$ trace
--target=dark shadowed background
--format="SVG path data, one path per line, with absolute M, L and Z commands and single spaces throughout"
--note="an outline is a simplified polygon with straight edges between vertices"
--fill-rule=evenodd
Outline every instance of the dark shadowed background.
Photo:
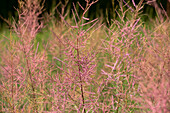
M 91 7 L 89 12 L 88 13 L 88 14 L 90 18 L 94 18 L 104 16 L 103 21 L 106 21 L 106 17 L 109 21 L 112 19 L 116 17 L 115 9 L 119 9 L 117 0 L 99 0 L 98 2 Z M 2 27 L 2 25 L 6 24 L 6 23 L 2 18 L 6 19 L 10 21 L 13 19 L 10 17 L 17 17 L 17 13 L 15 8 L 18 8 L 18 0 L 1 0 L 0 5 L 0 28 L 1 26 L 0 31 Z M 64 5 L 65 0 L 46 0 L 44 8 L 46 12 L 50 13 L 51 10 L 55 8 L 56 5 L 60 2 L 62 2 Z M 156 12 L 153 6 L 147 5 L 145 5 L 143 12 L 144 13 L 149 15 L 150 17 L 154 17 L 156 14 Z M 168 0 L 157 0 L 158 5 L 159 4 L 162 4 L 163 8 L 170 14 L 170 2 L 169 4 Z M 69 0 L 68 5 L 67 3 L 66 9 L 69 10 L 73 8 L 72 5 L 72 3 L 75 3 L 79 1 L 81 4 L 85 6 L 85 0 Z M 123 1 L 130 2 L 132 5 L 131 0 L 125 0 Z M 136 4 L 141 0 L 135 0 Z M 143 3 L 146 3 L 146 0 L 144 0 L 145 2 Z M 81 11 L 78 12 L 81 14 Z M 60 7 L 58 7 L 59 9 L 60 11 Z M 57 17 L 57 14 L 56 15 Z M 70 15 L 71 17 L 71 14 Z M 147 18 L 146 19 L 147 21 Z

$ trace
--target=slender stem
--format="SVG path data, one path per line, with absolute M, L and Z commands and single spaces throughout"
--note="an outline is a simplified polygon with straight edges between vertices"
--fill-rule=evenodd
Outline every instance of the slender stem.
M 12 39 L 11 32 L 10 33 L 10 45 L 11 47 L 10 52 L 12 53 L 11 58 L 12 63 L 11 66 L 12 70 L 11 75 L 12 87 L 11 85 L 12 89 L 12 112 L 14 113 L 15 112 L 14 101 L 14 67 L 13 63 L 14 65 L 13 56 L 12 47 L 13 47 L 12 43 Z
M 31 71 L 29 66 L 28 59 L 26 59 L 27 65 L 27 67 L 29 75 L 31 82 L 31 86 L 33 93 L 33 97 L 34 103 L 36 107 L 36 108 L 35 108 L 37 113 L 38 113 L 36 104 L 38 102 L 36 102 L 35 89 L 33 83 Z
M 28 57 L 25 50 L 25 46 L 24 48 L 24 51 L 23 51 L 25 55 L 26 63 L 27 68 L 29 77 L 31 82 L 31 86 L 33 93 L 33 98 L 32 96 L 33 100 L 33 101 L 36 107 L 36 109 L 35 107 L 36 113 L 38 113 L 37 107 L 36 103 L 37 105 L 35 93 L 35 89 L 33 83 L 31 71 L 29 65 Z
M 13 89 L 14 85 L 13 87 L 14 83 L 13 72 L 13 63 L 12 65 L 12 79 L 11 77 L 12 81 L 12 105 L 13 113 L 14 113 L 14 87 Z M 12 62 L 13 62 L 13 61 L 12 60 Z
M 80 85 L 82 99 L 83 107 L 84 107 L 85 102 L 84 95 L 82 81 L 81 75 L 80 71 L 81 73 L 80 61 L 80 57 L 79 53 L 80 55 L 79 50 L 79 37 L 77 37 L 77 53 L 78 63 L 77 61 L 78 65 L 79 76 L 81 87 Z M 86 113 L 86 110 L 84 108 L 84 113 Z

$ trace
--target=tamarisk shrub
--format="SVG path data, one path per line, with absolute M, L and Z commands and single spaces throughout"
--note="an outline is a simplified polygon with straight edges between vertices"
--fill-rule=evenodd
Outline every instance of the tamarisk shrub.
M 95 89 L 93 84 L 96 84 L 95 75 L 96 61 L 95 63 L 96 50 L 93 50 L 93 49 L 88 43 L 91 37 L 90 36 L 89 31 L 95 26 L 99 19 L 95 19 L 91 21 L 86 17 L 85 16 L 89 9 L 93 4 L 97 2 L 97 0 L 91 2 L 87 0 L 86 3 L 86 7 L 82 6 L 79 2 L 77 3 L 83 12 L 83 13 L 80 17 L 78 14 L 76 7 L 74 3 L 73 4 L 74 9 L 71 10 L 73 15 L 73 21 L 75 22 L 70 23 L 65 20 L 65 16 L 64 16 L 57 10 L 59 14 L 64 25 L 67 26 L 67 30 L 65 30 L 63 35 L 59 35 L 57 34 L 52 30 L 53 34 L 59 43 L 62 50 L 63 55 L 60 58 L 55 56 L 53 58 L 58 61 L 62 63 L 60 66 L 56 65 L 60 70 L 53 76 L 52 76 L 51 80 L 54 80 L 50 83 L 55 87 L 58 87 L 57 91 L 51 91 L 54 105 L 54 110 L 62 112 L 66 111 L 73 112 L 78 111 L 76 112 L 81 112 L 98 111 L 94 104 L 95 100 L 94 95 L 96 95 Z M 51 49 L 51 51 L 54 55 L 55 48 L 58 46 L 53 43 Z M 86 26 L 90 24 L 92 25 L 88 28 Z M 61 93 L 60 95 L 58 94 Z
M 169 58 L 169 18 L 164 18 L 165 13 L 160 12 L 157 21 L 150 21 L 154 25 L 147 29 L 142 19 L 143 15 L 141 15 L 142 9 L 144 5 L 144 0 L 140 0 L 138 4 L 133 0 L 127 3 L 125 0 L 120 0 L 119 3 L 120 8 L 116 10 L 118 18 L 112 21 L 111 26 L 108 27 L 101 23 L 98 18 L 91 20 L 87 17 L 88 11 L 98 0 L 95 1 L 85 0 L 87 4 L 73 3 L 72 17 L 68 18 L 69 11 L 65 9 L 69 3 L 68 0 L 59 3 L 56 7 L 56 11 L 61 19 L 55 23 L 55 20 L 52 20 L 52 27 L 49 26 L 51 33 L 46 46 L 36 39 L 37 35 L 44 26 L 44 18 L 39 18 L 43 10 L 43 1 L 35 0 L 23 0 L 19 2 L 18 17 L 18 21 L 13 23 L 13 28 L 10 32 L 10 36 L 1 40 L 0 44 L 7 39 L 6 44 L 0 46 L 0 112 L 4 112 L 41 113 L 51 112 L 56 113 L 81 113 L 113 113 L 121 112 L 125 113 L 134 112 L 149 112 L 160 113 L 169 111 Z M 79 16 L 77 7 L 83 11 Z
M 45 76 L 48 72 L 47 68 L 48 66 L 46 63 L 46 53 L 42 51 L 41 54 L 38 50 L 39 44 L 35 45 L 34 42 L 36 39 L 36 35 L 43 26 L 43 24 L 40 19 L 39 16 L 42 12 L 43 6 L 40 6 L 40 1 L 36 0 L 32 1 L 33 0 L 22 0 L 24 1 L 19 1 L 20 6 L 17 10 L 18 14 L 18 20 L 17 24 L 14 20 L 13 29 L 15 33 L 17 38 L 15 40 L 11 34 L 10 38 L 5 37 L 8 39 L 9 43 L 3 52 L 3 55 L 1 56 L 2 62 L 0 65 L 1 67 L 1 79 L 0 83 L 1 95 L 1 99 L 0 103 L 2 107 L 1 106 L 1 111 L 4 112 L 37 112 L 37 113 L 43 110 L 41 106 L 43 106 L 43 98 L 41 95 L 45 86 L 44 84 Z
M 135 77 L 134 72 L 134 61 L 139 60 L 139 55 L 142 51 L 141 46 L 142 37 L 140 33 L 139 28 L 141 28 L 140 19 L 139 15 L 142 8 L 142 0 L 137 6 L 134 2 L 134 8 L 130 7 L 125 1 L 125 5 L 121 1 L 119 2 L 120 10 L 116 11 L 120 21 L 114 20 L 113 19 L 113 23 L 110 28 L 107 28 L 106 33 L 107 38 L 101 42 L 103 43 L 102 49 L 103 47 L 102 52 L 105 53 L 103 56 L 105 60 L 104 67 L 101 74 L 105 76 L 104 81 L 101 86 L 100 91 L 100 100 L 102 104 L 101 104 L 103 108 L 103 112 L 132 112 L 136 110 L 135 107 L 138 103 L 134 101 L 132 97 L 137 95 L 137 93 Z
M 143 29 L 143 33 L 145 34 L 145 37 L 143 37 L 143 46 L 144 50 L 140 57 L 141 61 L 137 62 L 135 67 L 138 83 L 140 87 L 139 94 L 139 96 L 135 97 L 135 100 L 139 102 L 140 104 L 139 108 L 146 112 L 150 112 L 155 113 L 159 112 L 160 113 L 165 113 L 170 111 L 169 107 L 170 107 L 169 103 L 170 97 L 170 93 L 169 86 L 170 88 L 169 67 L 169 62 L 170 64 L 169 55 L 169 34 L 170 32 L 169 27 L 170 23 L 168 17 L 165 21 L 159 22 L 158 20 L 152 23 L 155 26 L 149 30 Z

